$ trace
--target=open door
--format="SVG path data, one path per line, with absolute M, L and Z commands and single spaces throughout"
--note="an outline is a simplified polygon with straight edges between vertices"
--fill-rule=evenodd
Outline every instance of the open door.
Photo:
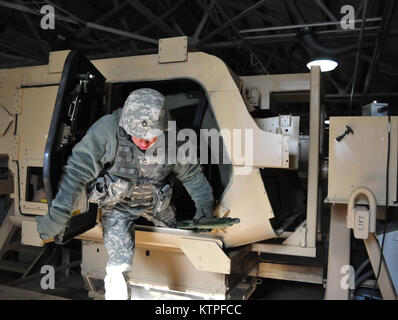
M 105 114 L 104 97 L 105 78 L 83 54 L 77 51 L 72 51 L 68 56 L 65 62 L 57 95 L 53 114 L 50 126 L 44 155 L 43 172 L 44 185 L 49 206 L 57 193 L 60 180 L 63 173 L 63 168 L 66 163 L 74 145 L 78 143 L 83 137 L 92 124 Z M 95 226 L 97 207 L 90 204 L 88 212 L 76 215 L 71 219 L 65 232 L 62 243 L 85 231 Z

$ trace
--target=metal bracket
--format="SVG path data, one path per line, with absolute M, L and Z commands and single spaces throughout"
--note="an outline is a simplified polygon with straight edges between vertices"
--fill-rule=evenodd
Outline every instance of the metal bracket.
M 218 243 L 212 240 L 202 240 L 186 238 L 183 238 L 180 246 L 182 250 L 187 257 L 198 270 L 203 271 L 220 273 L 225 274 L 230 274 L 231 270 L 231 261 L 229 257 L 225 254 Z
M 360 239 L 367 239 L 370 233 L 376 233 L 376 199 L 372 191 L 365 187 L 361 187 L 354 190 L 349 197 L 349 201 L 347 209 L 347 227 L 353 229 L 355 238 Z M 356 206 L 356 200 L 361 196 L 366 198 L 369 205 L 369 210 L 362 207 Z
M 283 245 L 288 245 L 295 246 L 306 247 L 306 238 L 307 232 L 306 221 L 303 221 L 297 228 L 284 242 L 283 240 Z
M 188 36 L 179 37 L 159 39 L 158 59 L 159 63 L 179 62 L 183 62 L 187 61 L 188 53 Z

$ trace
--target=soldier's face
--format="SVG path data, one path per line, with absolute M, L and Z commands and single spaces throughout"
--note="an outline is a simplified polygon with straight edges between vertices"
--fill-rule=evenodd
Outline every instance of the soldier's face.
M 157 141 L 157 137 L 155 137 L 149 140 L 140 138 L 133 136 L 132 137 L 132 141 L 142 150 L 146 150 L 153 146 L 156 142 Z

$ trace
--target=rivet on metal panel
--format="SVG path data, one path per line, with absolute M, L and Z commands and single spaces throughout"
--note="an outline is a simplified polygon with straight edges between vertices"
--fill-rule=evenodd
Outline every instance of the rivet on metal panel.
M 15 112 L 16 114 L 20 114 L 21 112 L 21 88 L 19 87 L 17 87 L 14 92 L 15 98 Z

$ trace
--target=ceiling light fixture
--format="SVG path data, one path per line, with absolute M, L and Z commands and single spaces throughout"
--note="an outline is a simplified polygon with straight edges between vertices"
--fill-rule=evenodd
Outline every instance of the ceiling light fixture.
M 312 66 L 319 66 L 321 70 L 321 72 L 326 72 L 334 70 L 338 65 L 339 64 L 335 61 L 331 59 L 325 58 L 321 58 L 323 59 L 316 59 L 311 61 L 307 63 L 307 68 L 310 69 L 311 69 Z

